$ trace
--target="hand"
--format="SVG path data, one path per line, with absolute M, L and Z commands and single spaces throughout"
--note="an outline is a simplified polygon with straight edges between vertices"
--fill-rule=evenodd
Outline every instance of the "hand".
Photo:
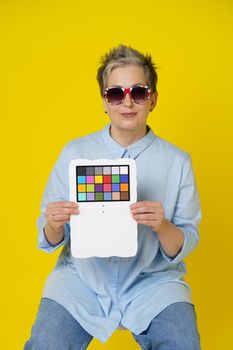
M 47 223 L 52 230 L 57 231 L 61 228 L 62 228 L 64 224 L 70 221 L 70 216 L 74 214 L 79 214 L 78 204 L 76 202 L 66 201 L 56 201 L 58 202 L 53 202 L 48 204 L 46 209 L 44 213 L 47 220 Z
M 165 227 L 166 227 L 168 222 L 164 215 L 164 210 L 162 204 L 158 202 L 146 201 L 143 201 L 132 204 L 130 207 L 133 218 L 139 224 L 147 225 L 148 226 L 158 233 L 164 231 Z

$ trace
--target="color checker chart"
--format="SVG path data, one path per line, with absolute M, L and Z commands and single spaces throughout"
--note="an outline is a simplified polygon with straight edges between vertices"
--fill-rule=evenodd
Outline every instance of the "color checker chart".
M 108 165 L 76 166 L 77 199 L 77 202 L 98 202 L 102 201 L 106 202 L 111 201 L 130 201 L 130 182 L 129 165 L 116 165 L 112 166 Z

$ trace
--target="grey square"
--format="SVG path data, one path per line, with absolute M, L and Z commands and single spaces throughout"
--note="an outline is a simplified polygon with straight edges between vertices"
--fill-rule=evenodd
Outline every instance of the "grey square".
M 94 175 L 94 167 L 86 167 L 86 175 L 90 175 L 88 176 Z
M 102 167 L 95 167 L 95 175 L 102 175 L 103 174 L 102 171 Z
M 103 174 L 106 175 L 111 175 L 111 167 L 103 167 Z

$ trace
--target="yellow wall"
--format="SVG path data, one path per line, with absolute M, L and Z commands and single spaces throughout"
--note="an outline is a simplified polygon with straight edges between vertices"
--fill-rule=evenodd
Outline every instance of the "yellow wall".
M 150 117 L 150 123 L 155 133 L 191 153 L 197 179 L 202 204 L 203 216 L 200 245 L 187 259 L 188 272 L 187 279 L 193 289 L 193 299 L 196 305 L 203 349 L 210 350 L 229 349 L 232 338 L 232 252 L 233 236 L 232 223 L 232 137 L 232 16 L 233 3 L 229 0 L 153 1 L 77 1 L 39 1 L 9 0 L 0 2 L 0 63 L 1 167 L 2 185 L 1 195 L 1 286 L 0 290 L 1 310 L 1 348 L 9 350 L 22 349 L 35 317 L 45 279 L 55 264 L 58 252 L 50 255 L 37 250 L 36 220 L 39 214 L 39 205 L 48 176 L 64 144 L 70 140 L 101 128 L 109 121 L 103 111 L 95 76 L 99 57 L 112 46 L 122 42 L 145 52 L 150 52 L 159 67 L 159 95 L 158 106 Z M 139 349 L 129 332 L 117 331 L 105 345 L 94 339 L 89 349 Z

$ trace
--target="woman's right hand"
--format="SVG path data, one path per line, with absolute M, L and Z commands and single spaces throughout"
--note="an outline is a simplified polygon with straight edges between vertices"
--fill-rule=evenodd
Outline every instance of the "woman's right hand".
M 70 216 L 74 214 L 79 214 L 78 204 L 76 202 L 66 201 L 56 201 L 58 202 L 53 202 L 48 204 L 44 213 L 47 220 L 47 222 L 45 226 L 45 233 L 48 240 L 52 245 L 55 245 L 62 241 L 64 234 L 64 224 L 70 221 Z

